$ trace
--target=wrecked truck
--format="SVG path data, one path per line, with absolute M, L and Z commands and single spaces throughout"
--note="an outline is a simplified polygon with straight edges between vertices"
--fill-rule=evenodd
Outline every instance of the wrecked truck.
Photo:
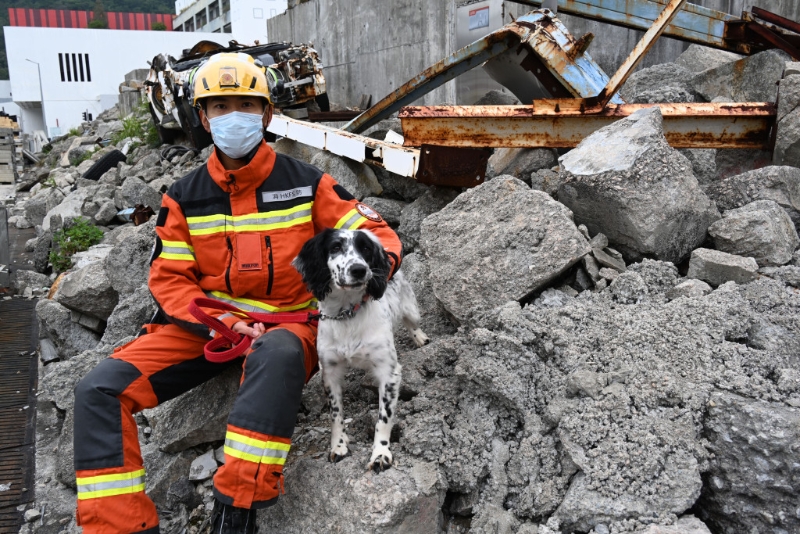
M 202 149 L 213 143 L 211 137 L 202 126 L 197 110 L 192 105 L 192 90 L 193 74 L 203 61 L 214 54 L 224 52 L 242 52 L 250 55 L 265 68 L 274 105 L 290 115 L 296 110 L 295 116 L 304 116 L 305 110 L 320 111 L 329 111 L 330 107 L 323 72 L 323 65 L 318 54 L 312 45 L 284 43 L 257 44 L 253 46 L 244 46 L 232 40 L 227 48 L 211 41 L 201 41 L 192 48 L 184 51 L 179 60 L 168 54 L 157 54 L 150 63 L 150 71 L 145 84 L 151 115 L 162 143 L 174 144 L 179 136 L 184 136 L 196 149 Z

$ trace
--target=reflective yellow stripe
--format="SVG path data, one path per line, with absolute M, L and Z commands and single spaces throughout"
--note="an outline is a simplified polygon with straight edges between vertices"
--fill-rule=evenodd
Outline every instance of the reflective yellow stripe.
M 315 308 L 316 303 L 316 299 L 310 299 L 310 300 L 296 305 L 285 307 L 277 307 L 256 300 L 241 298 L 236 298 L 219 291 L 213 291 L 205 293 L 210 297 L 217 300 L 238 306 L 242 310 L 250 312 L 268 312 L 273 313 L 277 312 L 294 311 Z
M 145 470 L 141 469 L 133 472 L 116 474 L 102 475 L 92 477 L 76 478 L 79 500 L 118 495 L 143 492 L 145 488 Z
M 358 214 L 358 213 L 356 209 L 352 209 L 343 217 L 338 221 L 334 227 L 334 229 L 341 229 L 347 222 L 353 218 L 353 216 Z
M 196 259 L 194 255 L 194 248 L 187 243 L 179 241 L 162 241 L 162 249 L 159 258 L 172 260 L 189 261 L 196 262 Z
M 366 217 L 360 216 L 354 223 L 350 225 L 348 229 L 353 230 L 358 229 L 363 223 L 367 221 Z
M 266 441 L 248 437 L 231 431 L 226 432 L 226 440 L 224 448 L 225 454 L 251 462 L 278 465 L 284 465 L 291 445 L 282 442 Z
M 196 217 L 186 217 L 190 235 L 206 235 L 224 232 L 266 231 L 275 229 L 286 228 L 306 223 L 312 221 L 311 217 L 313 202 L 309 202 L 288 209 L 235 216 L 230 216 L 219 214 Z

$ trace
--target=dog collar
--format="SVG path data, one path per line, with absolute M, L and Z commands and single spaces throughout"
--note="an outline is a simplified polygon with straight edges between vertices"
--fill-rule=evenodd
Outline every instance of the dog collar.
M 344 320 L 351 319 L 361 309 L 362 305 L 369 300 L 369 296 L 370 295 L 366 294 L 362 297 L 362 301 L 351 306 L 349 308 L 343 309 L 336 315 L 328 315 L 320 313 L 318 316 L 320 320 Z

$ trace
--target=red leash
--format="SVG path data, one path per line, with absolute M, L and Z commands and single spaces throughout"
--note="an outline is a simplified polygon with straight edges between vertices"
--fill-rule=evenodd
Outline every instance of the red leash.
M 208 342 L 204 348 L 204 353 L 207 360 L 216 363 L 223 363 L 241 356 L 250 348 L 251 338 L 246 335 L 236 333 L 221 321 L 211 316 L 200 308 L 206 308 L 230 312 L 238 317 L 247 318 L 254 322 L 269 324 L 298 323 L 317 323 L 319 316 L 316 312 L 289 312 L 265 313 L 247 312 L 227 303 L 208 298 L 195 298 L 189 304 L 188 311 L 203 324 L 221 335 Z M 232 345 L 228 350 L 223 349 L 228 345 Z

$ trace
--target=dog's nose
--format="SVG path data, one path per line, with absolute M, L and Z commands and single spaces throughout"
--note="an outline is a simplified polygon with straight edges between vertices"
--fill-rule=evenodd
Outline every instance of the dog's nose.
M 363 279 L 366 276 L 367 270 L 366 266 L 360 265 L 354 265 L 350 267 L 349 272 L 350 276 L 354 279 L 359 280 Z

